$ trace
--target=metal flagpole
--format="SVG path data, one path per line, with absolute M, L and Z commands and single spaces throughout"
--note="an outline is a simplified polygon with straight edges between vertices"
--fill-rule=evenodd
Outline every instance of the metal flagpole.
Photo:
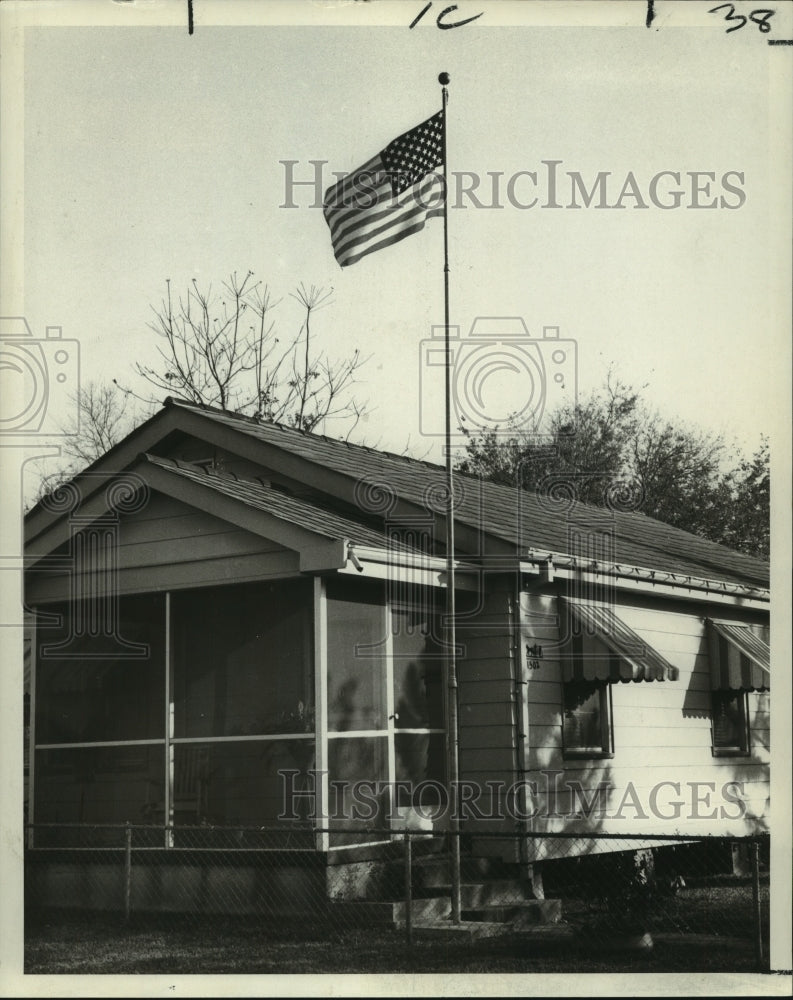
M 455 544 L 454 527 L 454 503 L 451 434 L 451 363 L 449 292 L 448 215 L 447 156 L 447 115 L 449 74 L 443 71 L 438 79 L 442 87 L 442 160 L 444 191 L 443 214 L 444 248 L 445 364 L 445 434 L 447 499 L 446 520 L 446 614 L 448 742 L 448 782 L 450 791 L 452 872 L 452 917 L 455 924 L 461 922 L 461 873 L 460 818 L 458 812 L 457 794 L 459 775 L 458 698 L 456 660 Z

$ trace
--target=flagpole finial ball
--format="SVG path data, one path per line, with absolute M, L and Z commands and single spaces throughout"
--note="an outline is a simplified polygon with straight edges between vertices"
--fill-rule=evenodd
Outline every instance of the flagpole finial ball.
M 443 72 L 439 74 L 438 79 L 440 84 L 444 86 L 448 85 L 450 81 L 450 77 L 447 72 Z

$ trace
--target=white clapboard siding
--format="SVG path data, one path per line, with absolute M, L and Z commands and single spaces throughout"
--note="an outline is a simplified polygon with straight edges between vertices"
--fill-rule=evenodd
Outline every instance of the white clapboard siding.
M 562 699 L 561 666 L 553 651 L 559 635 L 545 624 L 536 628 L 537 614 L 554 612 L 554 600 L 550 597 L 522 595 L 522 646 L 541 645 L 542 656 L 533 656 L 538 669 L 528 669 L 529 654 L 521 650 L 529 719 L 525 758 L 528 778 L 546 780 L 540 772 L 560 773 L 562 782 L 578 782 L 590 796 L 603 781 L 613 786 L 610 802 L 618 803 L 635 792 L 648 816 L 629 832 L 663 833 L 693 829 L 711 834 L 747 832 L 746 818 L 735 819 L 736 807 L 718 799 L 724 787 L 740 781 L 750 797 L 762 799 L 768 784 L 769 742 L 769 702 L 767 693 L 749 693 L 750 749 L 748 756 L 714 756 L 712 751 L 710 673 L 703 611 L 695 605 L 690 611 L 679 602 L 672 605 L 631 604 L 615 609 L 622 620 L 680 671 L 676 681 L 611 684 L 614 743 L 613 757 L 605 759 L 565 759 L 562 750 Z M 698 808 L 687 803 L 682 816 L 668 820 L 651 815 L 649 799 L 662 782 L 678 783 L 684 790 L 715 785 L 717 810 L 704 831 L 702 819 L 684 814 Z M 628 832 L 626 822 L 635 813 L 627 806 L 622 817 L 610 815 L 579 824 L 582 832 Z M 535 829 L 574 830 L 573 820 L 538 816 L 531 821 Z
M 467 626 L 460 636 L 466 653 L 458 662 L 459 706 L 459 767 L 461 780 L 476 783 L 478 810 L 488 816 L 499 815 L 503 792 L 487 787 L 492 782 L 501 790 L 511 788 L 517 779 L 515 745 L 516 719 L 515 686 L 512 674 L 513 629 L 506 591 L 495 590 L 488 594 L 472 626 Z M 492 833 L 497 830 L 514 828 L 510 820 L 482 819 L 474 810 L 465 820 L 465 829 L 474 833 L 479 829 Z M 476 843 L 478 853 L 494 853 L 512 860 L 517 859 L 516 844 L 511 840 L 500 842 L 486 839 Z
M 121 594 L 147 590 L 175 589 L 257 579 L 264 577 L 289 575 L 299 571 L 299 556 L 278 543 L 234 527 L 228 523 L 173 499 L 155 493 L 143 509 L 133 514 L 121 516 L 118 527 L 117 563 L 118 567 L 117 590 Z M 69 598 L 69 574 L 33 574 L 26 598 L 29 604 Z
M 502 728 L 502 740 L 511 746 L 510 729 L 514 714 L 513 705 L 509 697 L 509 692 L 505 690 L 505 698 L 500 702 L 490 702 L 479 704 L 468 704 L 460 706 L 459 717 L 461 726 L 498 726 Z M 461 736 L 461 744 L 465 742 Z
M 466 750 L 499 748 L 503 746 L 504 741 L 503 726 L 481 725 L 468 725 L 466 728 Z
M 489 703 L 501 704 L 504 700 L 504 679 L 493 680 L 491 675 L 484 678 L 473 676 L 469 673 L 467 664 L 458 664 L 459 702 L 461 706 L 478 705 Z

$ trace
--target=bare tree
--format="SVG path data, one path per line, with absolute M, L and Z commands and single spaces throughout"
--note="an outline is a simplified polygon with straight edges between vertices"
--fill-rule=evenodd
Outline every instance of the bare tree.
M 158 308 L 152 307 L 154 319 L 149 325 L 161 339 L 158 349 L 160 365 L 135 365 L 137 371 L 150 385 L 201 404 L 288 424 L 310 432 L 331 418 L 345 422 L 347 438 L 368 407 L 353 397 L 352 390 L 364 360 L 358 351 L 339 361 L 314 348 L 311 321 L 316 312 L 329 303 L 332 290 L 301 284 L 291 297 L 301 305 L 302 321 L 296 334 L 282 341 L 278 335 L 272 314 L 277 305 L 267 285 L 255 280 L 250 270 L 241 279 L 236 271 L 224 282 L 219 295 L 214 294 L 211 285 L 203 291 L 195 278 L 184 294 L 174 301 L 170 280 L 166 281 L 166 293 Z
M 301 283 L 291 296 L 301 307 L 301 322 L 295 334 L 282 340 L 277 333 L 273 313 L 277 305 L 267 285 L 255 280 L 250 270 L 241 279 L 235 271 L 216 295 L 210 286 L 203 291 L 194 278 L 184 295 L 175 300 L 168 280 L 166 292 L 149 326 L 160 338 L 156 349 L 160 361 L 150 365 L 137 362 L 133 369 L 156 389 L 205 405 L 294 426 L 305 431 L 316 431 L 331 419 L 341 424 L 348 439 L 368 407 L 352 393 L 365 360 L 358 350 L 339 361 L 316 349 L 312 319 L 331 299 L 332 290 Z M 142 395 L 113 378 L 112 383 L 89 382 L 74 399 L 73 416 L 64 422 L 61 457 L 33 463 L 38 480 L 31 502 L 37 501 L 107 452 L 162 402 L 162 397 Z
M 31 502 L 36 503 L 62 483 L 68 480 L 98 459 L 124 438 L 147 414 L 142 412 L 130 393 L 121 392 L 115 384 L 92 381 L 87 383 L 72 398 L 73 412 L 62 424 L 61 454 L 56 458 L 42 459 L 32 464 L 38 480 Z
M 91 381 L 82 388 L 75 399 L 76 407 L 75 415 L 63 426 L 66 434 L 62 448 L 63 456 L 74 465 L 86 466 L 98 459 L 130 432 L 142 415 L 129 395 L 119 391 L 116 385 Z

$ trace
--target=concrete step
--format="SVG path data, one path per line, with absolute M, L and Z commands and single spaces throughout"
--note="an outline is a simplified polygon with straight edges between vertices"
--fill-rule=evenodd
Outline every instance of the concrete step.
M 534 894 L 530 883 L 517 879 L 493 879 L 493 880 L 474 882 L 463 882 L 460 888 L 461 908 L 466 909 L 473 909 L 485 907 L 511 905 L 527 901 L 534 901 Z M 451 895 L 452 887 L 448 884 L 435 887 L 445 894 Z
M 463 921 L 458 925 L 448 921 L 429 923 L 418 922 L 413 925 L 414 938 L 425 939 L 440 939 L 465 941 L 511 935 L 519 935 L 527 950 L 535 947 L 541 951 L 551 948 L 568 948 L 576 942 L 577 938 L 574 930 L 562 924 L 539 924 L 523 925 L 514 923 L 482 920 L 474 921 Z
M 467 925 L 490 924 L 502 923 L 514 929 L 559 923 L 562 915 L 561 901 L 556 899 L 544 900 L 526 900 L 504 904 L 464 905 L 461 912 L 462 922 Z M 338 900 L 332 902 L 330 912 L 338 921 L 357 925 L 404 926 L 406 911 L 405 900 Z M 435 923 L 445 924 L 451 918 L 451 900 L 449 895 L 412 899 L 411 917 L 415 924 L 429 925 Z
M 339 865 L 329 869 L 332 874 L 332 895 L 342 898 L 366 898 L 374 900 L 401 893 L 404 882 L 404 858 L 400 855 L 380 863 L 368 860 Z M 452 861 L 448 852 L 434 852 L 413 857 L 413 892 L 415 896 L 434 895 L 450 891 Z M 464 883 L 472 884 L 487 881 L 497 880 L 506 882 L 520 879 L 520 870 L 517 865 L 504 862 L 499 859 L 463 856 L 461 860 L 461 875 Z
M 424 939 L 442 939 L 463 941 L 518 934 L 529 950 L 534 946 L 541 950 L 549 948 L 568 947 L 574 944 L 577 939 L 574 929 L 564 925 L 539 924 L 523 926 L 495 921 L 464 921 L 456 925 L 450 920 L 444 922 L 426 923 L 419 922 L 413 925 L 414 937 Z
M 534 926 L 540 924 L 552 924 L 557 923 L 561 920 L 562 912 L 561 900 L 556 899 L 546 900 L 529 900 L 514 904 L 483 907 L 462 910 L 461 915 L 464 921 L 499 922 L 509 923 L 514 927 Z
M 450 921 L 433 923 L 414 923 L 412 929 L 414 937 L 425 939 L 447 939 L 467 940 L 505 935 L 514 933 L 515 928 L 510 925 L 487 921 L 464 921 L 459 924 L 455 924 Z
M 406 911 L 406 901 L 339 900 L 331 902 L 330 913 L 342 923 L 346 922 L 364 925 L 404 926 Z M 414 921 L 443 921 L 451 915 L 451 903 L 448 895 L 423 899 L 412 900 L 411 914 Z

